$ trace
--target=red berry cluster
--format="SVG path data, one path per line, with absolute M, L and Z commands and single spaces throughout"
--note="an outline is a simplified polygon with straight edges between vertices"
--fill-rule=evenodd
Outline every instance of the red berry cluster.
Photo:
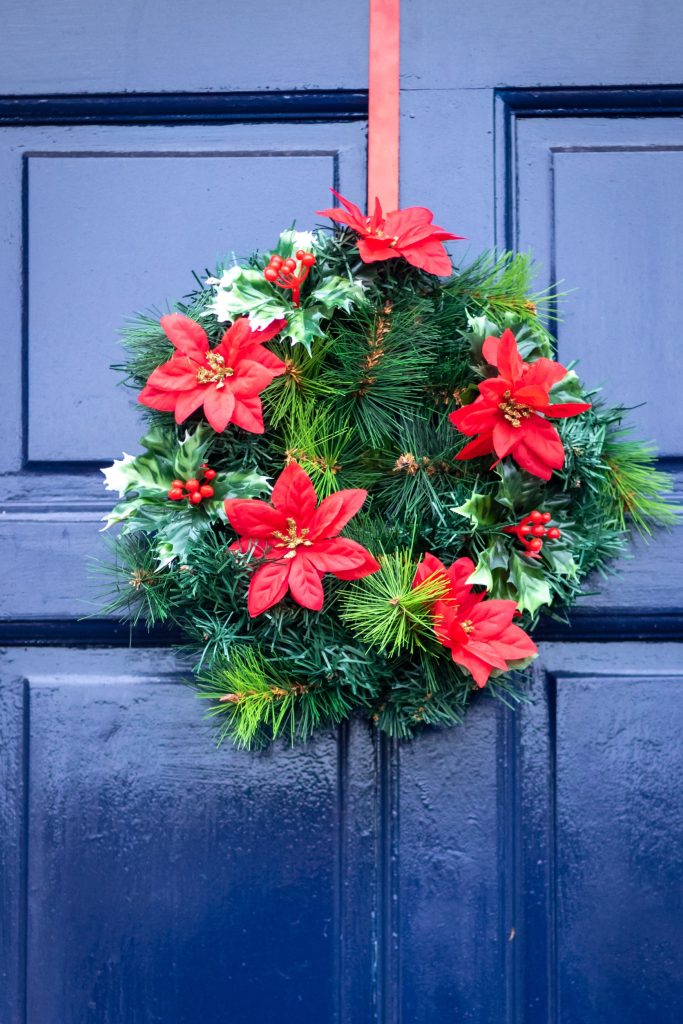
M 547 527 L 552 517 L 550 513 L 534 510 L 515 525 L 504 527 L 504 532 L 516 535 L 525 548 L 525 553 L 533 558 L 538 558 L 543 545 L 543 538 L 550 540 L 558 540 L 561 536 L 561 531 L 556 527 Z
M 295 259 L 291 257 L 285 259 L 276 253 L 272 255 L 269 262 L 264 271 L 265 279 L 278 287 L 292 291 L 292 302 L 295 308 L 300 306 L 300 290 L 310 271 L 317 261 L 313 253 L 302 250 L 297 250 Z
M 204 464 L 200 467 L 203 471 L 202 482 L 196 478 L 191 478 L 183 482 L 179 479 L 173 480 L 172 485 L 168 493 L 168 498 L 174 501 L 178 501 L 185 498 L 193 505 L 198 505 L 205 499 L 213 497 L 214 489 L 209 482 L 215 479 L 217 472 Z

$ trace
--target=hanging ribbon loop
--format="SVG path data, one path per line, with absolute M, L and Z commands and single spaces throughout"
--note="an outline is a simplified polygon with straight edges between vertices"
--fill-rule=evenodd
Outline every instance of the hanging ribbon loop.
M 376 197 L 380 201 L 385 212 L 397 209 L 399 204 L 399 80 L 400 58 L 400 0 L 370 0 L 369 55 L 368 171 L 368 213 L 372 214 Z

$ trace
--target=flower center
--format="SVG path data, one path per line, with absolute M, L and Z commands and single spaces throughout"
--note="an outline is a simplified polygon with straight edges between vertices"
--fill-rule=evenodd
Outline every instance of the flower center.
M 283 557 L 288 559 L 295 557 L 297 547 L 301 545 L 306 546 L 311 546 L 312 542 L 306 538 L 309 532 L 309 528 L 303 528 L 299 534 L 295 520 L 291 517 L 287 517 L 287 523 L 288 531 L 286 535 L 280 531 L 274 531 L 273 536 L 277 538 L 280 542 L 276 547 L 284 547 L 288 549 Z
M 531 414 L 531 409 L 527 406 L 517 402 L 511 398 L 511 391 L 507 390 L 504 394 L 504 401 L 499 403 L 498 407 L 502 412 L 505 419 L 515 428 L 519 428 L 523 419 L 528 418 Z
M 468 635 L 472 633 L 474 629 L 474 623 L 470 620 L 465 620 L 460 623 L 460 625 L 464 632 Z
M 209 383 L 216 383 L 218 389 L 224 387 L 225 382 L 224 378 L 234 375 L 234 368 L 225 366 L 224 357 L 219 353 L 211 351 L 205 357 L 209 367 L 201 367 L 197 372 L 196 378 L 198 383 L 204 384 Z

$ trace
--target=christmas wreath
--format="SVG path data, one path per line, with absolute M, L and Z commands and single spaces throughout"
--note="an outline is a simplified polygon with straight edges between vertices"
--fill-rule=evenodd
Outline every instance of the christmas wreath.
M 336 222 L 335 231 L 283 232 L 273 252 L 221 267 L 168 315 L 139 317 L 125 329 L 125 383 L 137 389 L 149 421 L 143 454 L 120 459 L 104 471 L 106 486 L 122 499 L 105 519 L 117 527 L 110 610 L 149 624 L 170 623 L 181 631 L 194 662 L 196 686 L 220 725 L 218 735 L 250 748 L 284 734 L 293 740 L 359 713 L 393 736 L 408 737 L 420 726 L 457 724 L 477 690 L 509 702 L 521 698 L 520 673 L 538 653 L 529 634 L 541 612 L 562 618 L 578 598 L 586 575 L 604 568 L 624 547 L 630 531 L 672 522 L 665 476 L 655 469 L 653 448 L 626 435 L 623 408 L 608 408 L 552 355 L 553 296 L 530 294 L 531 264 L 526 255 L 486 254 L 455 273 L 443 243 L 458 237 L 436 226 L 431 211 L 417 206 L 384 215 L 378 202 L 370 218 L 340 195 L 340 207 L 318 212 Z

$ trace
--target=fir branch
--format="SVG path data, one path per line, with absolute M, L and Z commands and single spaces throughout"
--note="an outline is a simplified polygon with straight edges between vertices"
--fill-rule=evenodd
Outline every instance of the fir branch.
M 409 551 L 399 551 L 379 557 L 380 570 L 355 584 L 347 592 L 342 602 L 341 619 L 348 623 L 361 640 L 391 657 L 404 650 L 411 652 L 418 648 L 433 646 L 434 632 L 431 612 L 434 602 L 445 596 L 448 590 L 448 583 L 436 576 L 429 578 L 413 589 L 413 581 L 416 568 Z
M 608 432 L 602 454 L 609 471 L 604 480 L 605 490 L 611 504 L 616 509 L 620 528 L 624 531 L 630 521 L 642 536 L 650 536 L 654 526 L 674 527 L 679 520 L 679 513 L 669 499 L 672 489 L 671 477 L 656 468 L 656 450 L 654 446 L 631 438 L 627 429 Z

